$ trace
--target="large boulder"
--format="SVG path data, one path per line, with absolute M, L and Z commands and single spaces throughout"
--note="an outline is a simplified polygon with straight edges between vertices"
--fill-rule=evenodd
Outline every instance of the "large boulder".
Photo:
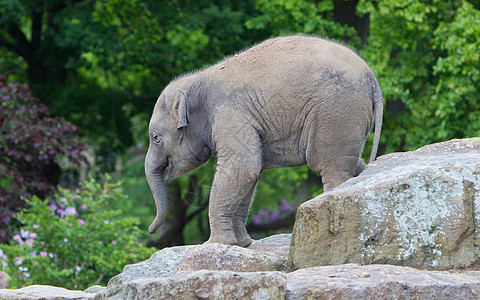
M 455 140 L 429 145 L 412 152 L 390 154 L 380 157 L 357 177 L 349 180 L 340 186 L 301 205 L 298 210 L 293 233 L 288 265 L 291 270 L 315 266 L 351 263 L 369 264 L 380 263 L 434 269 L 467 268 L 477 268 L 480 262 L 480 156 L 480 137 L 471 139 Z
M 172 275 L 178 270 L 182 258 L 187 251 L 187 250 L 195 246 L 180 246 L 174 247 L 165 248 L 153 254 L 149 259 L 135 264 L 127 265 L 124 267 L 123 272 L 112 278 L 108 283 L 108 287 L 121 284 L 127 282 L 140 278 L 159 277 L 164 277 Z
M 93 298 L 95 294 L 78 291 L 67 290 L 67 289 L 58 287 L 42 285 L 34 285 L 14 290 L 10 290 L 4 289 L 0 290 L 0 300 L 67 300 L 72 300 L 89 299 Z
M 388 265 L 368 265 L 362 266 L 354 264 L 306 268 L 287 274 L 286 299 L 298 300 L 303 299 L 432 299 L 480 299 L 480 271 L 475 271 L 456 273 L 452 273 L 444 271 L 424 271 L 411 268 Z
M 180 272 L 168 277 L 150 278 L 138 279 L 112 287 L 95 295 L 95 299 L 210 299 L 284 299 L 285 293 L 285 274 L 278 272 L 242 272 L 220 271 L 201 270 L 190 272 Z
M 195 247 L 189 250 L 184 256 L 179 267 L 179 271 L 214 270 L 223 270 L 241 272 L 283 271 L 286 266 L 286 258 L 271 254 L 271 253 L 244 248 L 237 246 L 218 244 L 207 244 Z
M 254 241 L 248 248 L 242 248 L 235 246 L 229 246 L 217 244 L 211 244 L 173 247 L 163 249 L 155 253 L 147 260 L 134 264 L 126 265 L 121 273 L 111 279 L 108 284 L 108 287 L 122 284 L 140 278 L 150 278 L 167 277 L 175 274 L 182 263 L 182 270 L 198 270 L 202 269 L 240 271 L 250 271 L 283 270 L 285 266 L 290 244 L 291 234 L 279 234 Z

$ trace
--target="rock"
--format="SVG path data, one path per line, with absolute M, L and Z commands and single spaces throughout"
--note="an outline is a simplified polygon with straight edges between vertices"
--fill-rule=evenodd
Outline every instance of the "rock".
M 159 277 L 163 277 L 173 275 L 179 268 L 182 258 L 188 250 L 199 246 L 182 246 L 167 248 L 158 251 L 145 261 L 125 266 L 123 272 L 113 278 L 108 282 L 108 287 L 121 284 L 138 278 Z M 287 257 L 290 243 L 291 234 L 279 234 L 255 241 L 246 249 L 256 250 L 264 252 L 273 253 L 266 259 L 274 264 L 284 264 Z M 249 259 L 248 255 L 243 258 Z M 257 257 L 262 256 L 258 253 Z M 188 268 L 192 270 L 197 268 Z M 233 268 L 229 268 L 228 270 L 233 270 Z M 257 253 L 255 252 L 246 252 L 249 253 Z
M 165 248 L 153 254 L 148 260 L 137 263 L 136 264 L 126 265 L 120 274 L 110 279 L 107 286 L 108 287 L 121 284 L 138 278 L 159 277 L 163 277 L 173 275 L 177 270 L 183 256 L 187 250 L 195 246 L 180 246 L 176 247 Z
M 420 299 L 480 299 L 480 272 L 476 271 L 461 273 L 451 273 L 443 271 L 422 271 L 411 268 L 387 265 L 370 265 L 362 266 L 354 264 L 346 264 L 346 265 L 306 268 L 287 274 L 286 299 Z
M 357 177 L 349 180 L 337 188 L 306 202 L 299 207 L 293 233 L 288 265 L 291 270 L 315 266 L 349 263 L 371 264 L 381 263 L 433 269 L 472 268 L 478 267 L 480 262 L 480 165 L 480 137 L 471 139 L 455 140 L 429 145 L 412 152 L 390 154 L 380 157 Z
M 85 293 L 97 293 L 105 290 L 106 288 L 107 287 L 103 287 L 99 285 L 95 285 L 91 286 L 84 290 Z
M 9 283 L 10 279 L 8 274 L 2 271 L 0 271 L 0 289 L 4 289 L 8 288 Z
M 258 240 L 254 240 L 252 244 L 246 249 L 256 250 L 264 252 L 268 252 L 287 259 L 290 246 L 291 238 L 291 234 L 278 234 Z
M 275 254 L 261 251 L 244 248 L 238 246 L 226 245 L 213 243 L 193 247 L 186 252 L 177 271 L 217 270 L 221 270 L 241 272 L 250 272 L 279 271 L 284 270 L 286 265 L 286 258 Z
M 0 299 L 11 300 L 59 300 L 90 299 L 94 297 L 94 294 L 82 292 L 83 291 L 73 291 L 58 287 L 41 285 L 32 285 L 20 289 L 12 290 L 5 290 L 7 289 L 0 290 Z
M 95 299 L 105 299 L 109 298 L 118 299 L 283 299 L 285 294 L 286 279 L 284 274 L 280 272 L 249 272 L 214 271 L 203 270 L 191 272 L 179 272 L 169 277 L 138 279 L 124 283 L 118 286 L 109 287 L 106 291 L 96 294 Z

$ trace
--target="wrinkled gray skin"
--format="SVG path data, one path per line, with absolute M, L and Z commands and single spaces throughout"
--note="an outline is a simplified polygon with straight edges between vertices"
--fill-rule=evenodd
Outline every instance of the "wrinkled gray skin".
M 211 235 L 208 242 L 248 246 L 252 241 L 245 229 L 247 215 L 257 182 L 264 169 L 307 165 L 312 170 L 321 174 L 325 191 L 330 190 L 363 171 L 365 166 L 360 157 L 367 136 L 375 119 L 374 141 L 370 162 L 375 158 L 381 131 L 382 115 L 382 95 L 375 76 L 363 60 L 343 46 L 314 37 L 281 37 L 268 40 L 202 71 L 186 75 L 171 82 L 162 92 L 155 106 L 149 127 L 150 143 L 145 163 L 146 176 L 157 205 L 157 215 L 148 231 L 153 234 L 164 221 L 167 211 L 167 199 L 165 181 L 173 179 L 199 167 L 213 156 L 217 156 L 217 167 L 210 194 L 209 216 Z

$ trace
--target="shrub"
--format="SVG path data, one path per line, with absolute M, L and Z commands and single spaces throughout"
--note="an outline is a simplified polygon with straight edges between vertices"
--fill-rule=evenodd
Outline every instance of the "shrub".
M 50 201 L 41 199 L 35 196 L 26 201 L 30 207 L 21 211 L 18 216 L 23 225 L 10 243 L 0 250 L 0 260 L 3 270 L 11 276 L 11 288 L 17 288 L 24 285 L 39 284 L 45 284 L 65 287 L 72 289 L 83 289 L 94 284 L 100 284 L 105 285 L 111 277 L 121 272 L 124 265 L 148 258 L 156 250 L 145 246 L 138 241 L 143 232 L 137 227 L 138 219 L 120 216 L 120 211 L 106 210 L 109 201 L 123 201 L 125 197 L 119 185 L 106 183 L 102 185 L 91 179 L 81 185 L 80 189 L 74 190 L 60 189 Z
M 70 163 L 79 164 L 87 159 L 81 153 L 86 147 L 75 134 L 79 128 L 69 123 L 63 118 L 52 118 L 46 106 L 39 103 L 37 99 L 33 97 L 28 86 L 15 82 L 7 82 L 6 75 L 0 74 L 0 226 L 0 242 L 5 242 L 9 239 L 11 231 L 18 225 L 13 217 L 20 208 L 27 207 L 21 197 L 29 197 L 36 195 L 41 198 L 45 197 L 57 186 L 60 173 L 58 162 L 59 158 L 66 158 Z

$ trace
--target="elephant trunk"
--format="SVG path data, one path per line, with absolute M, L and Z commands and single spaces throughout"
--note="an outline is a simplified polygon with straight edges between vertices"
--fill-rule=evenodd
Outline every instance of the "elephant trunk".
M 168 209 L 168 202 L 164 175 L 165 173 L 166 167 L 162 167 L 155 170 L 150 170 L 146 166 L 146 177 L 154 198 L 157 210 L 155 219 L 154 220 L 148 229 L 149 233 L 152 234 L 162 225 L 165 219 Z

